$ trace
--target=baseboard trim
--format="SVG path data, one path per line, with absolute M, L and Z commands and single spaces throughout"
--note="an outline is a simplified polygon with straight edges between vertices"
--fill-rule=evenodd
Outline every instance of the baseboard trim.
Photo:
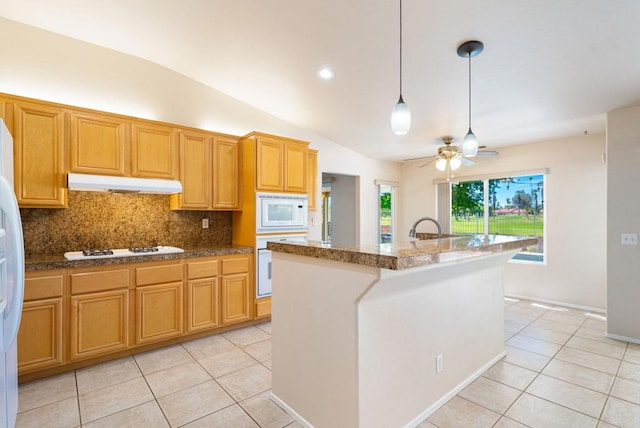
M 613 334 L 609 333 L 605 333 L 605 336 L 611 339 L 622 341 L 624 341 L 636 344 L 640 344 L 640 339 L 618 335 Z
M 291 416 L 301 425 L 305 428 L 313 428 L 315 427 L 295 411 L 281 399 L 271 391 L 270 396 L 272 401 L 273 401 L 287 413 Z
M 502 351 L 496 356 L 466 379 L 422 412 L 403 428 L 416 428 L 443 405 L 479 377 L 487 370 L 500 360 L 506 356 L 506 351 Z M 271 391 L 270 396 L 273 401 L 305 428 L 315 428 L 312 424 L 307 421 L 300 415 Z
M 502 351 L 486 364 L 446 394 L 433 404 L 426 409 L 415 418 L 409 424 L 405 425 L 405 428 L 414 428 L 418 426 L 439 409 L 443 405 L 479 377 L 487 370 L 500 360 L 506 356 L 506 351 Z
M 510 297 L 512 298 L 530 300 L 535 302 L 546 303 L 566 307 L 574 309 L 583 310 L 587 312 L 594 312 L 600 314 L 606 314 L 606 309 L 597 308 L 586 306 L 579 305 L 558 301 L 536 297 L 514 294 L 505 294 L 505 297 Z

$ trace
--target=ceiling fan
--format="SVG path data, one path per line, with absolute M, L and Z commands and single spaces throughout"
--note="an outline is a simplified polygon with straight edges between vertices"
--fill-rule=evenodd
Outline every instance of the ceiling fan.
M 438 154 L 427 162 L 418 167 L 422 168 L 436 161 L 436 168 L 442 171 L 449 169 L 454 170 L 458 169 L 461 165 L 467 166 L 471 166 L 475 164 L 475 161 L 463 155 L 462 150 L 460 150 L 458 146 L 452 145 L 453 138 L 449 136 L 442 137 L 444 145 L 438 148 Z M 500 155 L 497 151 L 489 150 L 478 150 L 476 156 L 491 157 Z M 419 157 L 421 158 L 406 159 L 406 161 L 429 158 L 427 157 Z M 479 149 L 486 149 L 486 146 L 480 146 Z

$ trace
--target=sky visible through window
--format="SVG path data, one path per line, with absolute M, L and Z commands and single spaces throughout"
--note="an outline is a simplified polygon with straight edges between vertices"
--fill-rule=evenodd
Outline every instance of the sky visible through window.
M 519 191 L 523 191 L 525 193 L 533 196 L 534 192 L 537 192 L 538 202 L 538 206 L 542 205 L 543 193 L 543 175 L 526 175 L 528 176 L 510 177 L 507 179 L 503 179 L 499 182 L 499 186 L 496 190 L 496 196 L 497 202 L 496 207 L 504 208 L 513 204 L 514 195 Z

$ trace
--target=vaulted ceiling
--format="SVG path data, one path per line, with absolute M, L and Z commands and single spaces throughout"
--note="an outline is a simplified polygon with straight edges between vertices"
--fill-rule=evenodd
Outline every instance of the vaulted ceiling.
M 636 0 L 485 0 L 403 0 L 403 95 L 412 112 L 413 127 L 407 136 L 393 136 L 389 123 L 390 113 L 399 96 L 399 0 L 123 0 L 103 1 L 81 0 L 0 0 L 0 16 L 149 60 L 187 76 L 293 124 L 372 157 L 398 160 L 434 154 L 442 136 L 450 135 L 460 142 L 467 130 L 468 62 L 456 54 L 457 45 L 469 39 L 481 40 L 485 45 L 484 53 L 472 59 L 473 101 L 473 129 L 481 143 L 495 149 L 501 146 L 604 131 L 606 111 L 640 103 L 640 2 Z M 335 79 L 323 82 L 315 73 L 325 65 L 335 71 Z

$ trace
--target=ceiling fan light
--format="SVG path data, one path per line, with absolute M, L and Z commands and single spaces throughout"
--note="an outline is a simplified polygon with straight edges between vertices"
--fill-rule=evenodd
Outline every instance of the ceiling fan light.
M 410 129 L 411 125 L 411 116 L 410 111 L 408 105 L 404 101 L 401 94 L 399 100 L 392 110 L 391 119 L 391 124 L 392 130 L 395 135 L 406 135 Z
M 463 139 L 462 148 L 463 155 L 466 157 L 473 157 L 477 155 L 478 151 L 478 143 L 477 139 L 475 135 L 470 128 L 468 132 Z
M 451 170 L 457 170 L 461 165 L 461 161 L 460 159 L 456 157 L 457 158 L 453 158 L 450 160 L 450 164 Z
M 436 168 L 441 171 L 445 171 L 446 170 L 447 160 L 446 158 L 441 157 L 439 158 L 438 158 L 435 164 Z

